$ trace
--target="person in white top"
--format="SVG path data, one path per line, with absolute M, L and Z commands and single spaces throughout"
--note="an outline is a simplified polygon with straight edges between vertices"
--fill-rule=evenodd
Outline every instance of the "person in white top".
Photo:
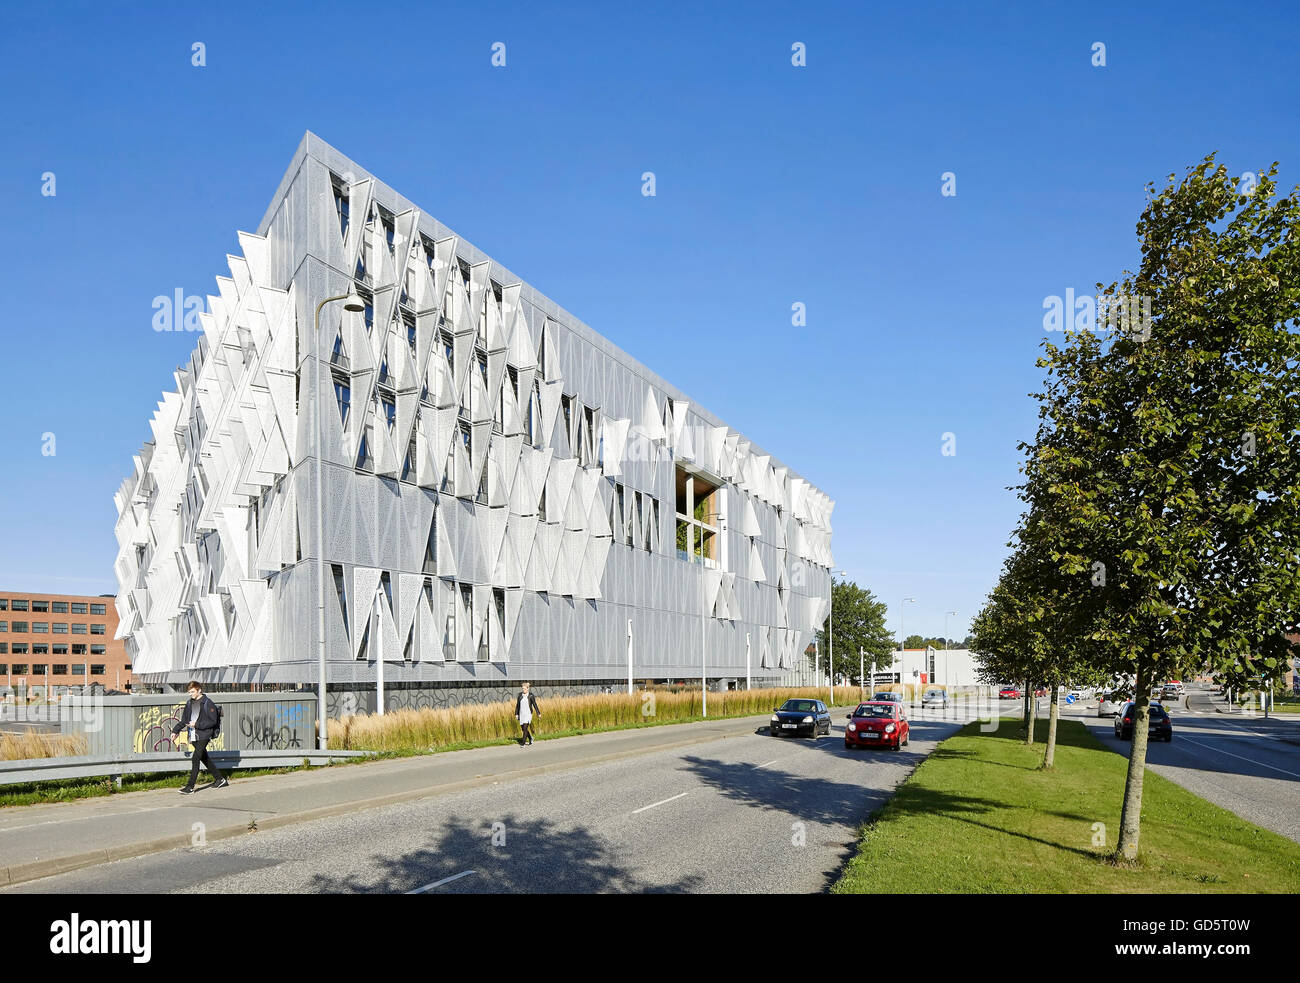
M 516 699 L 515 715 L 519 722 L 522 732 L 521 746 L 529 746 L 533 744 L 531 729 L 532 722 L 541 716 L 537 703 L 530 691 L 530 686 L 529 682 L 524 682 Z

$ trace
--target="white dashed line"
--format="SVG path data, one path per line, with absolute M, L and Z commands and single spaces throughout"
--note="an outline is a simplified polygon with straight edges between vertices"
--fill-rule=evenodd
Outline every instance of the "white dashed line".
M 415 894 L 424 893 L 445 884 L 475 873 L 475 871 L 467 870 L 455 875 L 450 876 L 404 893 L 409 894 Z
M 632 814 L 634 815 L 667 803 L 683 797 L 690 793 L 684 792 L 677 795 L 643 807 L 633 811 Z
M 1226 755 L 1300 779 L 1300 774 L 1276 767 L 1257 760 L 1238 755 L 1191 739 L 1181 735 L 1180 740 L 1184 742 L 1193 744 L 1207 749 L 1217 753 Z

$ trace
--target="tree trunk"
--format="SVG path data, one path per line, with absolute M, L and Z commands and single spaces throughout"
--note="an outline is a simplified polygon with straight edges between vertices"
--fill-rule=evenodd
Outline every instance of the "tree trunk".
M 1120 839 L 1115 856 L 1116 860 L 1132 861 L 1137 858 L 1139 842 L 1141 805 L 1145 765 L 1149 731 L 1150 671 L 1147 660 L 1139 658 L 1137 667 L 1135 705 L 1133 713 L 1131 750 L 1127 774 L 1121 818 Z
M 1054 767 L 1054 759 L 1059 711 L 1059 704 L 1058 700 L 1059 694 L 1058 683 L 1054 680 L 1051 685 L 1049 720 L 1049 725 L 1046 749 L 1043 764 L 1044 769 L 1050 769 Z
M 1028 747 L 1034 745 L 1034 734 L 1036 718 L 1036 700 L 1033 699 L 1032 690 L 1032 681 L 1026 681 L 1026 738 L 1025 742 Z

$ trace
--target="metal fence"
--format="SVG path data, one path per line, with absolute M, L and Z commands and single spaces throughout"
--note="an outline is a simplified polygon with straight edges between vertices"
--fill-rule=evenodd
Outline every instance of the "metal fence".
M 181 721 L 187 698 L 184 694 L 111 696 L 64 696 L 57 711 L 61 734 L 83 734 L 88 741 L 87 754 L 94 756 L 176 751 L 172 731 Z M 207 695 L 224 710 L 221 734 L 207 746 L 213 751 L 289 750 L 310 749 L 316 747 L 316 696 L 298 693 L 220 693 Z
M 0 786 L 46 781 L 94 777 L 110 778 L 120 786 L 123 775 L 191 771 L 192 759 L 189 753 L 148 752 L 116 755 L 91 755 L 4 761 L 0 761 Z M 376 752 L 367 751 L 267 750 L 239 751 L 218 751 L 210 756 L 219 769 L 225 772 L 241 768 L 293 768 L 301 765 L 322 766 L 338 761 L 373 756 Z

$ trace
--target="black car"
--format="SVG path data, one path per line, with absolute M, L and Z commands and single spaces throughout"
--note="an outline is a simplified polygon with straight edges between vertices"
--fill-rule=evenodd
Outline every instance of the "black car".
M 1149 740 L 1157 740 L 1172 741 L 1172 725 L 1167 711 L 1159 703 L 1151 703 L 1148 708 L 1149 718 Z M 1133 733 L 1133 723 L 1136 717 L 1136 704 L 1128 701 L 1114 719 L 1114 732 L 1116 737 L 1122 740 L 1131 740 Z
M 811 699 L 792 699 L 786 701 L 782 706 L 775 709 L 769 724 L 769 731 L 772 736 L 797 736 L 806 734 L 813 737 L 830 733 L 830 713 L 825 704 L 820 701 Z

